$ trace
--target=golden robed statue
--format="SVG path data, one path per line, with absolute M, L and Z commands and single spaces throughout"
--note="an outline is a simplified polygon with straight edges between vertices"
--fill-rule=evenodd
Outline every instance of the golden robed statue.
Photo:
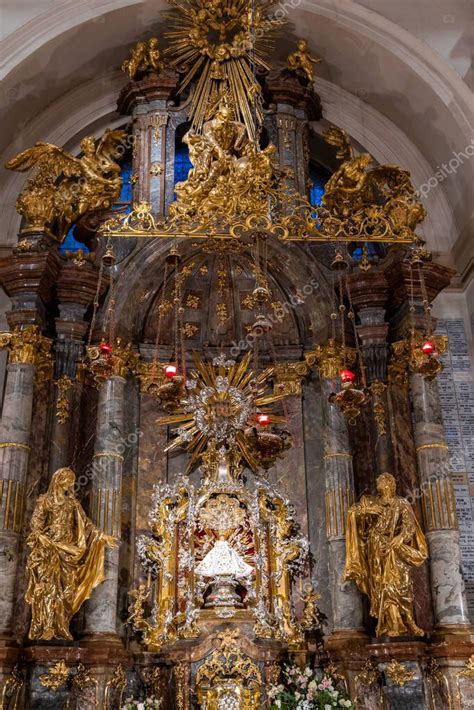
M 50 640 L 54 638 L 72 640 L 68 625 L 72 617 L 90 596 L 94 588 L 104 581 L 104 545 L 116 546 L 115 539 L 97 529 L 88 518 L 74 494 L 75 473 L 69 468 L 61 468 L 54 473 L 47 492 L 39 497 L 31 521 L 31 532 L 27 539 L 27 544 L 31 549 L 27 562 L 28 585 L 25 598 L 31 606 L 32 617 L 29 635 L 30 639 Z
M 424 635 L 424 631 L 416 625 L 413 616 L 413 594 L 410 566 L 421 566 L 427 557 L 427 547 L 425 538 L 411 506 L 406 499 L 396 496 L 396 480 L 390 473 L 384 473 L 377 478 L 377 496 L 363 496 L 360 501 L 349 509 L 346 538 L 346 563 L 343 580 L 353 579 L 360 590 L 370 597 L 370 615 L 378 619 L 376 636 Z

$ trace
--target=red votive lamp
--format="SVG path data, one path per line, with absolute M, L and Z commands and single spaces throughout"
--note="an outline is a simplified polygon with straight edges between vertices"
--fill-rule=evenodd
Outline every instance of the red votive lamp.
M 109 355 L 110 354 L 112 349 L 110 345 L 107 343 L 101 343 L 100 348 L 100 350 L 101 354 L 105 355 Z
M 342 382 L 345 383 L 349 383 L 353 382 L 355 378 L 355 373 L 352 371 L 347 369 L 343 369 L 339 372 Z
M 433 342 L 429 340 L 426 340 L 421 346 L 422 352 L 426 355 L 431 355 L 435 350 L 435 346 Z
M 270 423 L 270 414 L 260 413 L 257 416 L 257 421 L 259 425 L 266 425 Z
M 170 378 L 175 376 L 177 374 L 177 370 L 178 370 L 177 366 L 172 364 L 170 364 L 165 367 L 165 375 Z

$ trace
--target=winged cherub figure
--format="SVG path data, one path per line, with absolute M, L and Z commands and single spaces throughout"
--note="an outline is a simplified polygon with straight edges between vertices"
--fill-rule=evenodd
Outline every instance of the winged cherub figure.
M 91 135 L 81 141 L 82 157 L 76 158 L 63 149 L 49 143 L 39 142 L 32 147 L 22 152 L 6 163 L 6 169 L 24 172 L 36 169 L 17 199 L 16 208 L 19 213 L 27 221 L 22 231 L 50 231 L 62 242 L 72 224 L 87 212 L 109 208 L 119 197 L 121 188 L 120 167 L 116 161 L 125 153 L 124 144 L 128 134 L 124 130 L 107 130 L 97 142 Z
M 313 65 L 322 61 L 320 58 L 313 58 L 310 53 L 307 40 L 303 39 L 298 39 L 296 50 L 289 55 L 287 59 L 287 66 L 289 70 L 294 72 L 306 79 L 309 85 L 314 83 L 314 69 Z

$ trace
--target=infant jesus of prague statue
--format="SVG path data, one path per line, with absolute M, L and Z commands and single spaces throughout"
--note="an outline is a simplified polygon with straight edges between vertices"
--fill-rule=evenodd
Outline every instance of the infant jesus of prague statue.
M 370 615 L 378 619 L 376 636 L 424 635 L 424 631 L 416 625 L 413 616 L 413 592 L 409 566 L 421 566 L 427 557 L 427 547 L 425 538 L 411 506 L 404 498 L 396 496 L 396 480 L 390 473 L 384 473 L 377 478 L 377 496 L 363 496 L 360 501 L 349 509 L 346 538 L 346 563 L 343 580 L 354 580 L 361 591 L 370 597 Z
M 213 584 L 205 606 L 242 606 L 241 598 L 235 590 L 236 584 L 248 578 L 254 570 L 229 543 L 227 538 L 245 519 L 244 511 L 240 508 L 236 499 L 225 494 L 221 494 L 208 502 L 201 514 L 201 521 L 217 534 L 217 538 L 212 547 L 196 567 L 195 572 L 197 576 L 202 577 Z
M 94 588 L 104 580 L 104 545 L 117 546 L 114 538 L 102 532 L 88 519 L 74 493 L 75 474 L 70 468 L 61 468 L 54 473 L 47 492 L 39 497 L 31 521 L 31 532 L 27 539 L 27 545 L 31 548 L 27 563 L 28 584 L 25 599 L 31 606 L 32 617 L 29 635 L 30 639 L 50 640 L 54 638 L 70 640 L 69 622 L 85 600 L 89 598 Z

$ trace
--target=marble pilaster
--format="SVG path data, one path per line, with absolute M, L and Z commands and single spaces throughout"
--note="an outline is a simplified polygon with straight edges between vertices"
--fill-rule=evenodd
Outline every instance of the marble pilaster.
M 55 380 L 56 412 L 52 423 L 49 467 L 51 474 L 60 467 L 71 465 L 71 434 L 74 417 L 74 405 L 78 398 L 82 385 L 76 381 L 77 364 L 84 352 L 84 339 L 89 325 L 84 319 L 87 310 L 95 299 L 100 271 L 87 261 L 74 257 L 63 264 L 58 278 L 56 291 L 58 299 L 59 317 L 55 319 L 57 338 L 54 346 L 55 354 Z M 102 278 L 100 297 L 108 286 L 108 278 Z M 65 416 L 60 416 L 61 404 Z
M 166 70 L 158 74 L 151 72 L 140 80 L 130 82 L 119 95 L 118 109 L 121 114 L 132 114 L 133 122 L 134 194 L 134 202 L 145 201 L 151 204 L 153 213 L 163 215 L 165 212 L 166 201 L 167 165 L 168 160 L 167 149 L 167 125 L 169 116 L 167 104 L 177 87 L 177 77 L 174 71 Z
M 55 347 L 56 358 L 55 367 L 54 411 L 51 429 L 51 437 L 49 453 L 49 469 L 51 474 L 59 468 L 69 466 L 71 462 L 70 453 L 70 441 L 77 383 L 75 382 L 76 372 L 76 364 L 82 353 L 83 349 L 83 342 L 65 338 L 56 340 Z
M 322 426 L 322 401 L 319 377 L 314 380 L 303 385 L 303 416 L 304 446 L 307 499 L 311 503 L 308 507 L 308 524 L 310 544 L 313 555 L 311 572 L 314 586 L 321 596 L 321 600 L 318 604 L 321 610 L 328 618 L 328 623 L 332 627 L 332 608 L 330 591 L 325 581 L 328 575 L 328 548 L 325 525 L 325 501 L 320 491 L 324 486 L 324 443 L 321 436 Z
M 385 276 L 379 268 L 372 267 L 369 271 L 356 270 L 349 278 L 352 300 L 357 312 L 360 323 L 356 328 L 360 339 L 367 383 L 370 388 L 372 397 L 369 405 L 371 437 L 376 471 L 379 475 L 384 472 L 394 472 L 394 460 L 392 436 L 388 415 L 387 371 L 388 349 L 387 339 L 389 326 L 385 319 L 389 295 Z
M 410 383 L 413 403 L 415 439 L 420 482 L 420 488 L 417 497 L 421 498 L 424 515 L 426 532 L 429 548 L 432 593 L 436 624 L 439 629 L 462 626 L 470 627 L 461 564 L 458 527 L 453 488 L 450 476 L 448 450 L 444 434 L 440 401 L 436 380 L 429 382 L 419 374 L 411 374 Z
M 102 383 L 99 393 L 95 449 L 92 465 L 92 491 L 90 509 L 90 515 L 95 525 L 108 534 L 120 539 L 121 529 L 121 493 L 124 444 L 124 402 L 125 378 L 113 374 Z M 119 558 L 119 548 L 107 547 L 105 555 L 105 581 L 96 589 L 88 602 L 85 615 L 86 621 L 85 629 L 87 635 L 117 635 L 117 601 Z

